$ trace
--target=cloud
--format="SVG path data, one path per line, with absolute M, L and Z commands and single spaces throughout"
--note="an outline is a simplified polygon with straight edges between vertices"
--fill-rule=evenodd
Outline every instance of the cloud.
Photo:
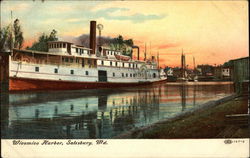
M 93 14 L 93 16 L 95 16 L 99 18 L 103 18 L 109 20 L 121 20 L 119 21 L 126 20 L 131 21 L 135 23 L 143 22 L 151 20 L 157 20 L 162 19 L 166 17 L 166 15 L 162 15 L 150 14 L 146 15 L 141 13 L 137 13 L 130 15 L 119 15 L 113 14 L 118 11 L 120 12 L 129 11 L 129 9 L 127 8 L 117 8 L 111 7 L 113 8 L 109 8 L 95 11 L 96 12 L 92 12 Z
M 81 18 L 70 18 L 65 20 L 67 22 L 80 22 L 84 20 Z
M 29 10 L 31 8 L 31 4 L 29 3 L 22 3 L 16 2 L 18 3 L 13 3 L 15 4 L 11 5 L 8 3 L 3 3 L 4 8 L 9 11 L 22 11 Z M 6 2 L 5 0 L 4 2 Z
M 180 45 L 176 43 L 167 43 L 169 44 L 164 44 L 159 46 L 158 49 L 167 49 L 173 47 L 177 47 Z

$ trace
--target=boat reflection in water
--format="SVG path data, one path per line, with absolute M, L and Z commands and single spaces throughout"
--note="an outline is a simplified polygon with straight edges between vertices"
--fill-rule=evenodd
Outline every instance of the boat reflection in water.
M 232 85 L 175 85 L 159 84 L 145 87 L 127 88 L 122 88 L 118 90 L 112 90 L 108 89 L 79 91 L 50 92 L 46 92 L 10 94 L 8 102 L 1 106 L 2 110 L 1 116 L 2 138 L 25 138 L 29 139 L 36 138 L 57 138 L 61 139 L 70 138 L 111 138 L 133 128 L 151 124 L 165 118 L 170 118 L 186 110 L 202 104 L 210 100 L 218 99 L 233 93 Z

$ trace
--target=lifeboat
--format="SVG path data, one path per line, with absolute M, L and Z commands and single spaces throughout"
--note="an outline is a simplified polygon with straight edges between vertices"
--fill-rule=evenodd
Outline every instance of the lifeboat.
M 115 56 L 117 60 L 128 61 L 130 60 L 130 57 L 128 56 L 115 54 Z

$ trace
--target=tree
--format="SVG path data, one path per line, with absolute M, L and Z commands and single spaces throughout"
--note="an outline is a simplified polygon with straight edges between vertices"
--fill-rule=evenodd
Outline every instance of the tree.
M 131 47 L 133 46 L 133 40 L 131 39 L 126 40 L 124 41 L 125 43 L 126 44 Z
M 0 29 L 0 51 L 6 51 L 4 50 L 9 49 L 10 51 L 12 44 L 12 38 L 13 40 L 11 33 L 11 29 L 10 31 L 11 26 L 10 25 L 5 27 L 4 27 Z
M 11 50 L 12 48 L 12 47 L 21 49 L 20 48 L 22 47 L 24 41 L 22 29 L 21 31 L 21 27 L 20 22 L 17 18 L 14 22 L 13 26 L 13 30 L 11 25 L 9 25 L 0 29 L 0 50 L 3 51 L 7 49 Z M 14 35 L 13 37 L 12 33 L 13 31 Z
M 31 47 L 27 49 L 32 50 L 43 51 L 47 52 L 48 50 L 48 42 L 51 41 L 58 41 L 57 34 L 56 36 L 57 32 L 57 31 L 53 29 L 49 36 L 44 33 L 38 38 L 38 42 L 33 43 Z
M 23 32 L 22 32 L 19 19 L 16 19 L 14 22 L 14 26 L 13 24 L 14 28 L 14 48 L 16 48 L 20 49 L 22 47 L 24 40 L 23 36 Z
M 121 51 L 123 55 L 126 55 L 131 56 L 132 54 L 132 48 L 131 48 L 133 45 L 133 41 L 132 39 L 124 40 L 124 39 L 120 34 L 118 37 L 113 39 L 110 45 L 113 49 Z
M 4 50 L 6 46 L 6 42 L 8 38 L 8 27 L 3 27 L 5 28 L 1 28 L 0 31 L 0 51 L 4 51 Z

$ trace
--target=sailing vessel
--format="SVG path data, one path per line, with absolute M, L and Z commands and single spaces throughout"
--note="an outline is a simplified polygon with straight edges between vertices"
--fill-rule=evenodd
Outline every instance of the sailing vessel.
M 187 74 L 186 65 L 185 54 L 184 56 L 183 51 L 182 49 L 181 62 L 181 75 L 178 79 L 177 77 L 177 81 L 188 81 Z
M 113 50 L 102 46 L 96 47 L 96 21 L 90 21 L 90 48 L 64 41 L 54 41 L 48 42 L 48 52 L 18 49 L 13 49 L 13 50 L 7 59 L 1 57 L 0 60 L 8 60 L 8 65 L 9 91 L 32 90 L 73 90 L 95 88 L 104 88 L 119 87 L 141 85 L 159 82 L 166 80 L 166 74 L 159 68 L 157 61 L 153 60 L 149 61 L 139 61 L 139 47 L 137 51 L 137 60 L 133 60 L 131 57 L 123 55 L 121 51 Z

